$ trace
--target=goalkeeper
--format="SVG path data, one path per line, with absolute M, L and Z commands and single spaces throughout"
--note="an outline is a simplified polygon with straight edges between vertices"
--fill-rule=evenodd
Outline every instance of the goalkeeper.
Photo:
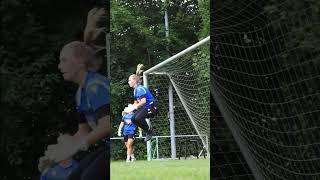
M 135 137 L 134 137 L 137 126 L 131 122 L 131 119 L 134 114 L 134 112 L 126 112 L 127 108 L 125 108 L 125 109 L 122 113 L 122 115 L 123 117 L 118 129 L 118 136 L 121 136 L 122 134 L 121 132 L 123 127 L 123 132 L 125 145 L 127 149 L 127 155 L 126 162 L 131 162 L 135 161 L 133 144 L 134 142 Z M 142 136 L 142 130 L 143 129 L 139 128 L 139 138 L 143 137 Z
M 38 168 L 42 173 L 56 164 L 70 158 L 79 151 L 87 151 L 89 147 L 95 145 L 95 150 L 88 153 L 79 163 L 78 167 L 74 169 L 67 179 L 72 180 L 104 180 L 109 178 L 109 169 L 110 149 L 109 145 L 110 123 L 110 107 L 109 80 L 105 77 L 97 72 L 101 65 L 101 58 L 97 56 L 97 51 L 95 51 L 95 47 L 91 47 L 92 40 L 101 32 L 101 29 L 94 27 L 97 21 L 104 13 L 103 9 L 93 8 L 88 14 L 88 20 L 85 35 L 84 42 L 76 41 L 71 42 L 64 46 L 60 53 L 60 61 L 58 67 L 62 74 L 64 80 L 78 84 L 78 89 L 75 98 L 78 117 L 78 131 L 72 136 L 64 134 L 59 136 L 57 144 L 48 146 L 45 156 L 40 158 Z
M 152 118 L 157 114 L 158 110 L 158 106 L 156 102 L 156 100 L 149 90 L 149 89 L 141 85 L 140 75 L 142 72 L 141 68 L 144 66 L 140 63 L 137 67 L 136 73 L 129 76 L 128 83 L 131 88 L 134 88 L 134 102 L 132 106 L 128 106 L 129 110 L 129 111 L 136 110 L 137 110 L 133 117 L 132 118 L 132 122 L 142 129 L 146 132 L 146 136 L 145 141 L 149 141 L 152 138 L 153 132 L 150 120 L 150 118 Z

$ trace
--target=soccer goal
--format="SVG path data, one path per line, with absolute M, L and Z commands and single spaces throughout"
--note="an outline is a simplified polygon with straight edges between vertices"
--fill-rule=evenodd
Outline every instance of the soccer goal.
M 212 176 L 216 179 L 273 180 L 320 180 L 320 82 L 319 8 L 319 1 L 290 1 L 286 0 L 268 1 L 249 0 L 247 1 L 216 1 L 212 11 L 211 38 L 212 59 L 211 74 L 211 90 L 214 101 L 218 108 L 212 109 L 217 115 L 212 125 L 212 141 L 213 147 L 211 156 L 214 162 Z
M 157 158 L 170 158 L 174 159 L 181 154 L 182 147 L 185 151 L 197 146 L 197 144 L 202 145 L 198 153 L 207 153 L 209 156 L 209 149 L 210 137 L 209 132 L 210 126 L 209 115 L 210 117 L 209 102 L 210 93 L 209 88 L 210 74 L 209 70 L 210 66 L 210 62 L 209 43 L 210 37 L 208 37 L 167 59 L 161 63 L 151 68 L 144 72 L 143 77 L 144 86 L 148 87 L 156 97 L 159 107 L 159 113 L 155 118 L 151 119 L 152 125 L 155 132 L 155 136 L 152 141 L 147 143 L 148 160 L 151 160 L 153 152 L 157 149 Z

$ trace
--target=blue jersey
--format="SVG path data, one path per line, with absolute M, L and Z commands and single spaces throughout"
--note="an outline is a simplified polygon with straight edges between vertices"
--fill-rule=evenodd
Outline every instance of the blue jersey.
M 149 90 L 149 89 L 145 87 L 140 84 L 134 89 L 134 99 L 138 101 L 143 98 L 146 98 L 146 102 L 143 107 L 145 108 L 149 108 L 151 104 L 155 101 L 156 101 L 156 100 Z
M 135 133 L 135 131 L 137 127 L 136 125 L 132 123 L 131 118 L 132 118 L 134 114 L 132 111 L 131 113 L 125 114 L 122 119 L 122 120 L 124 123 L 124 127 L 123 134 L 126 135 L 134 135 Z
M 77 111 L 84 114 L 87 121 L 90 126 L 90 127 L 94 129 L 97 125 L 97 120 L 96 113 L 95 113 L 97 109 L 104 105 L 109 105 L 110 103 L 110 93 L 109 82 L 106 77 L 105 77 L 98 73 L 89 71 L 87 73 L 85 78 L 81 85 L 80 85 L 76 94 L 76 97 Z
M 70 164 L 64 167 L 60 166 L 62 165 L 57 165 L 52 167 L 43 175 L 41 175 L 40 180 L 67 180 L 67 178 L 78 165 L 79 163 L 77 161 L 73 160 L 69 162 L 71 163 Z

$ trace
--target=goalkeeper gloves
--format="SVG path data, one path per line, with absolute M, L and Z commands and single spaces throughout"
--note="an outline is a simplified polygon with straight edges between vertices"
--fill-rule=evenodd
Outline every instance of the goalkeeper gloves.
M 138 107 L 135 105 L 129 104 L 128 107 L 127 106 L 124 110 L 125 113 L 129 113 L 137 109 Z
M 79 151 L 86 151 L 88 148 L 88 144 L 84 141 L 77 138 L 75 138 L 71 136 L 67 137 L 68 136 L 61 138 L 60 137 L 58 144 L 48 146 L 48 150 L 45 153 L 45 154 L 49 159 L 50 160 L 55 162 L 59 162 L 63 160 L 71 158 L 71 157 Z
M 40 174 L 45 174 L 47 171 L 51 166 L 51 165 L 55 164 L 51 161 L 50 161 L 48 157 L 44 156 L 43 156 L 39 158 L 38 170 L 42 173 Z
M 128 107 L 124 108 L 124 112 L 127 113 L 129 113 L 137 109 L 137 107 L 133 105 L 130 105 L 129 103 Z
M 61 143 L 66 143 L 73 140 L 74 137 L 70 135 L 66 134 L 60 134 L 58 138 L 57 139 L 58 144 Z

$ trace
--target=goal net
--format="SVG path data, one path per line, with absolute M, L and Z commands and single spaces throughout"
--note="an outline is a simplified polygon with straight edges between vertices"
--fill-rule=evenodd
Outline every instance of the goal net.
M 210 138 L 209 132 L 210 128 L 209 115 L 209 98 L 210 94 L 209 85 L 210 75 L 209 70 L 210 66 L 209 43 L 209 36 L 194 45 L 144 72 L 143 80 L 145 86 L 147 86 L 156 98 L 159 106 L 159 114 L 151 120 L 153 128 L 155 132 L 155 136 L 154 140 L 157 140 L 157 147 L 159 152 L 158 158 L 176 158 L 185 152 L 186 147 L 190 154 L 197 152 L 198 154 L 205 153 L 208 155 Z M 156 138 L 156 136 L 162 136 L 162 138 Z M 197 150 L 197 144 L 199 149 Z
M 212 11 L 212 26 L 211 47 L 213 52 L 211 62 L 211 89 L 214 100 L 226 124 L 225 128 L 213 127 L 215 147 L 226 147 L 228 143 L 236 142 L 237 148 L 229 151 L 214 154 L 214 167 L 216 171 L 215 178 L 222 179 L 229 179 L 242 175 L 261 180 L 266 179 L 270 180 L 281 179 L 285 180 L 320 179 L 320 94 L 320 60 L 319 31 L 320 27 L 319 18 L 319 1 L 292 1 L 262 1 L 254 0 L 232 1 L 215 1 Z M 233 162 L 222 164 L 221 159 L 232 159 L 232 154 L 246 161 Z M 242 172 L 234 173 L 237 165 L 242 167 Z M 221 138 L 231 132 L 230 141 Z M 229 170 L 224 169 L 229 166 Z

